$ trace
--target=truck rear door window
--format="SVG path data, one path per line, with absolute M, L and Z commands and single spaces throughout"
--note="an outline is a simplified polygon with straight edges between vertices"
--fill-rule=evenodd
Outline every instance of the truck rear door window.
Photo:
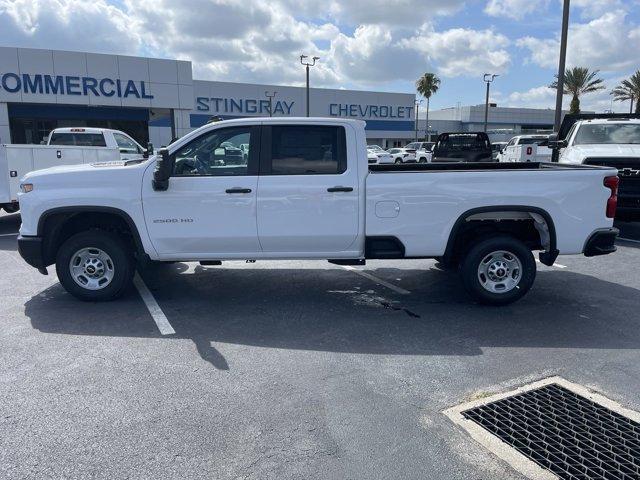
M 346 171 L 347 164 L 346 153 L 346 139 L 344 127 L 338 126 L 299 126 L 282 126 L 265 127 L 266 132 L 265 139 L 267 143 L 270 136 L 271 143 L 264 160 L 268 164 L 265 172 L 274 175 L 302 175 L 325 174 L 340 174 Z
M 53 133 L 49 143 L 50 145 L 67 146 L 71 146 L 75 145 L 75 141 L 73 133 Z

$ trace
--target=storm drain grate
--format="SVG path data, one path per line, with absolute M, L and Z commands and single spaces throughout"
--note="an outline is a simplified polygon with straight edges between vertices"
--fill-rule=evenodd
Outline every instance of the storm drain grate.
M 551 384 L 521 393 L 460 412 L 463 417 L 476 423 L 496 436 L 542 467 L 565 479 L 640 479 L 640 424 L 624 416 L 571 391 L 557 384 Z

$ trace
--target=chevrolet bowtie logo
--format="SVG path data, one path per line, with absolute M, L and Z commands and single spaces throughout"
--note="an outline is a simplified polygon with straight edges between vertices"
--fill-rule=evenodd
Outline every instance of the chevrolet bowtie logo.
M 640 170 L 638 169 L 624 168 L 619 170 L 619 172 L 620 176 L 629 177 L 636 176 L 640 176 Z

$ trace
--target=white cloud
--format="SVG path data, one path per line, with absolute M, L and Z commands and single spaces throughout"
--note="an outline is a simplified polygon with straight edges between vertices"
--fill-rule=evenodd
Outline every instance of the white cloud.
M 375 83 L 396 79 L 416 79 L 425 67 L 420 54 L 405 43 L 395 41 L 390 31 L 382 26 L 374 25 L 359 26 L 351 37 L 340 33 L 333 41 L 331 48 L 331 56 L 338 72 L 345 77 L 357 82 L 364 80 Z
M 77 50 L 109 53 L 134 54 L 138 52 L 141 45 L 141 39 L 134 24 L 125 12 L 108 4 L 103 0 L 96 0 L 89 2 L 78 0 L 0 0 L 0 44 L 25 47 Z
M 484 10 L 487 15 L 502 18 L 510 18 L 520 20 L 529 14 L 545 10 L 550 0 L 489 0 Z
M 514 107 L 539 108 L 555 108 L 556 90 L 543 85 L 535 87 L 525 91 L 518 91 L 512 92 L 501 101 L 505 106 Z M 588 111 L 602 112 L 606 110 L 613 110 L 617 112 L 627 113 L 629 110 L 629 103 L 613 102 L 609 91 L 625 77 L 615 77 L 607 79 L 607 88 L 596 92 L 584 95 L 580 98 L 581 104 L 581 110 Z M 566 94 L 563 98 L 563 108 L 568 109 L 570 105 L 571 97 Z
M 403 44 L 420 52 L 427 58 L 437 64 L 438 71 L 445 76 L 476 76 L 485 73 L 503 74 L 509 67 L 511 60 L 509 53 L 506 48 L 511 43 L 507 37 L 492 30 L 477 30 L 457 28 L 451 29 L 441 32 L 437 32 L 429 25 L 425 25 L 417 36 L 404 40 Z
M 627 22 L 627 13 L 623 10 L 616 10 L 602 15 L 586 23 L 575 23 L 569 26 L 567 61 L 568 66 L 580 66 L 609 71 L 625 69 L 637 64 L 637 54 L 640 43 L 640 28 L 634 26 Z M 530 51 L 529 61 L 546 68 L 557 68 L 559 51 L 559 41 L 556 37 L 543 39 L 532 37 L 525 37 L 517 40 L 517 45 Z
M 355 26 L 364 25 L 383 25 L 401 27 L 416 27 L 426 22 L 434 16 L 451 14 L 460 10 L 465 4 L 465 0 L 346 0 L 280 0 L 290 11 L 305 15 L 334 21 L 339 24 Z

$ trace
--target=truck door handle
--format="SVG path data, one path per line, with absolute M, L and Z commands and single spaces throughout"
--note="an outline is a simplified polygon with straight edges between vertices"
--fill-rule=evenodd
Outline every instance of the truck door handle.
M 225 190 L 227 194 L 240 194 L 251 193 L 252 191 L 251 189 L 247 188 L 239 188 L 235 187 L 237 188 L 233 188 L 227 189 Z
M 338 186 L 334 187 L 327 188 L 327 192 L 333 193 L 334 192 L 351 192 L 353 191 L 353 187 L 349 187 Z

